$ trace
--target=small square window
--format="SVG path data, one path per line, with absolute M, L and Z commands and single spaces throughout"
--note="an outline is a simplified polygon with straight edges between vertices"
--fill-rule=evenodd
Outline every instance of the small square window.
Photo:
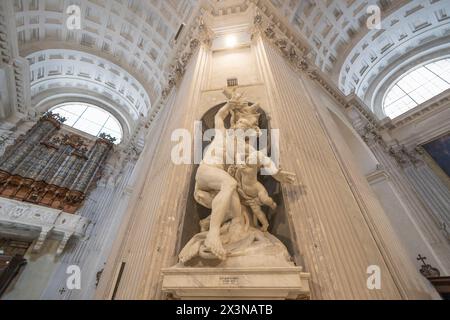
M 227 86 L 230 87 L 238 86 L 238 79 L 236 78 L 228 78 L 227 81 Z

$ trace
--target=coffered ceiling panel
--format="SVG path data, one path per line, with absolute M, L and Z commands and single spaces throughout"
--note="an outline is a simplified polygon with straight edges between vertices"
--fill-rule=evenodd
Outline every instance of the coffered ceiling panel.
M 139 80 L 148 92 L 152 102 L 159 95 L 164 78 L 164 68 L 171 49 L 171 43 L 181 23 L 186 22 L 192 15 L 196 1 L 192 0 L 55 0 L 14 0 L 18 42 L 21 55 L 26 56 L 36 51 L 51 49 L 74 49 L 86 52 L 109 60 L 120 66 Z M 80 8 L 80 28 L 67 27 L 67 23 L 78 12 L 67 9 L 74 4 Z

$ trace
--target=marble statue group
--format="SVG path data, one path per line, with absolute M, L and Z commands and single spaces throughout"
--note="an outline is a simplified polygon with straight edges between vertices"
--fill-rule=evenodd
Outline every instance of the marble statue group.
M 196 173 L 194 198 L 201 205 L 211 210 L 211 214 L 200 222 L 201 232 L 195 235 L 180 252 L 179 257 L 180 262 L 184 264 L 207 265 L 214 260 L 224 266 L 234 266 L 285 265 L 290 262 L 290 258 L 286 248 L 279 240 L 268 232 L 269 222 L 262 207 L 266 206 L 275 212 L 277 205 L 269 195 L 265 187 L 258 180 L 258 175 L 261 169 L 265 169 L 273 178 L 281 183 L 295 183 L 295 174 L 279 169 L 264 150 L 258 150 L 254 143 L 250 143 L 250 139 L 245 139 L 241 147 L 237 146 L 236 135 L 230 138 L 230 134 L 235 130 L 245 131 L 257 136 L 260 131 L 258 126 L 260 114 L 258 103 L 251 104 L 243 99 L 243 95 L 234 90 L 224 90 L 228 102 L 215 114 L 214 123 L 215 136 L 205 151 L 203 158 Z M 228 165 L 227 157 L 242 160 Z M 230 127 L 226 128 L 225 120 L 228 116 L 230 120 Z

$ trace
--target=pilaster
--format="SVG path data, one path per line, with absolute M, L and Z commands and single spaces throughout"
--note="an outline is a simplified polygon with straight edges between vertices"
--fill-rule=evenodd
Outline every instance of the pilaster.
M 177 259 L 176 245 L 178 238 L 178 229 L 184 215 L 193 166 L 185 165 L 176 165 L 170 161 L 172 145 L 171 140 L 172 132 L 176 129 L 182 128 L 191 129 L 195 120 L 200 117 L 197 107 L 200 101 L 201 91 L 207 80 L 207 72 L 209 68 L 210 51 L 206 43 L 198 43 L 198 47 L 192 55 L 181 80 L 172 86 L 165 99 L 166 103 L 159 114 L 161 125 L 155 124 L 149 135 L 160 135 L 158 141 L 145 149 L 142 155 L 143 159 L 141 170 L 146 170 L 143 179 L 132 193 L 135 201 L 129 208 L 129 212 L 125 221 L 126 225 L 122 230 L 123 239 L 118 239 L 101 280 L 97 294 L 98 298 L 117 299 L 154 299 L 163 298 L 161 290 L 161 269 L 173 265 Z
M 390 203 L 391 209 L 386 211 L 392 216 L 400 215 L 394 219 L 402 219 L 407 216 L 409 220 L 408 224 L 412 224 L 414 228 L 405 236 L 409 237 L 413 234 L 417 235 L 413 240 L 426 245 L 426 251 L 431 263 L 439 268 L 443 274 L 448 273 L 450 264 L 450 246 L 444 228 L 445 214 L 449 210 L 444 208 L 448 205 L 448 190 L 443 181 L 438 178 L 429 166 L 418 148 L 409 149 L 393 140 L 387 131 L 370 123 L 360 111 L 349 104 L 347 112 L 355 129 L 361 136 L 376 157 L 383 169 L 388 174 L 389 188 L 395 189 L 389 195 L 384 192 L 380 199 L 382 203 Z M 405 230 L 405 224 L 397 224 L 396 230 L 401 233 Z M 422 250 L 423 246 L 419 244 L 414 250 Z M 403 207 L 400 211 L 393 209 L 398 206 Z M 413 252 L 416 257 L 421 252 Z M 395 203 L 393 196 L 398 199 Z
M 432 297 L 434 293 L 419 276 L 417 271 L 405 257 L 404 248 L 395 246 L 395 236 L 378 201 L 356 170 L 348 166 L 346 160 L 338 154 L 332 138 L 328 134 L 317 106 L 318 100 L 310 89 L 311 84 L 309 78 L 298 74 L 283 58 L 273 44 L 260 37 L 257 44 L 259 53 L 258 60 L 269 92 L 273 127 L 282 128 L 281 155 L 282 166 L 293 168 L 306 191 L 301 193 L 290 187 L 286 187 L 287 205 L 298 237 L 297 242 L 304 257 L 306 271 L 311 273 L 313 299 L 348 299 L 407 298 Z M 366 271 L 371 264 L 379 266 L 383 275 L 383 288 L 379 290 L 368 290 L 366 282 L 367 278 Z

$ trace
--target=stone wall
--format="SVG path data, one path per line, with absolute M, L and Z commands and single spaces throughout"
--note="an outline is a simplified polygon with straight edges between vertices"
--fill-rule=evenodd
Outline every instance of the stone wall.
M 435 293 L 405 256 L 405 249 L 399 244 L 381 206 L 366 179 L 344 148 L 345 140 L 336 136 L 337 130 L 324 104 L 334 104 L 333 100 L 320 99 L 327 93 L 314 86 L 307 76 L 299 76 L 275 49 L 261 37 L 255 37 L 251 45 L 251 54 L 246 57 L 250 60 L 242 65 L 257 66 L 256 74 L 239 85 L 249 101 L 258 101 L 270 118 L 272 128 L 281 128 L 281 166 L 295 172 L 301 185 L 283 188 L 286 208 L 307 272 L 311 273 L 311 286 L 314 299 L 436 298 Z M 140 169 L 141 178 L 132 197 L 134 203 L 128 209 L 127 216 L 108 262 L 97 294 L 97 298 L 132 299 L 148 299 L 163 298 L 160 269 L 176 264 L 178 239 L 183 222 L 193 165 L 174 165 L 170 159 L 172 144 L 170 138 L 174 129 L 181 128 L 193 130 L 193 122 L 200 119 L 206 111 L 224 100 L 217 83 L 226 84 L 226 72 L 220 73 L 225 53 L 220 56 L 222 63 L 216 66 L 214 56 L 207 46 L 202 45 L 192 59 L 179 86 L 174 90 L 160 114 L 160 120 L 152 128 L 149 137 L 158 136 L 158 141 L 150 142 L 143 154 L 144 164 Z M 368 290 L 366 269 L 372 265 L 380 266 L 383 286 L 381 290 Z

